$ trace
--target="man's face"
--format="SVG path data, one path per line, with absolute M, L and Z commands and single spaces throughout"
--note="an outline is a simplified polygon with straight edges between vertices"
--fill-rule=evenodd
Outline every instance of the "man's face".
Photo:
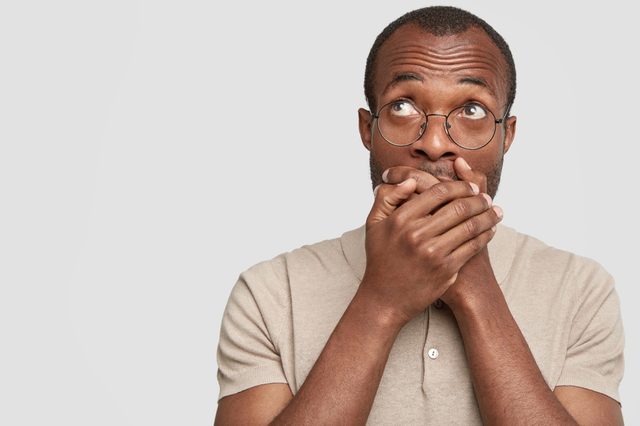
M 478 103 L 491 111 L 499 120 L 505 112 L 508 87 L 506 63 L 499 50 L 482 30 L 474 28 L 460 34 L 440 37 L 428 33 L 413 25 L 405 25 L 390 36 L 379 50 L 375 66 L 374 94 L 377 108 L 397 99 L 409 99 L 427 114 L 447 114 L 455 108 L 470 102 Z M 370 152 L 371 180 L 374 187 L 382 182 L 381 175 L 384 170 L 393 166 L 408 166 L 428 172 L 441 180 L 457 180 L 452 163 L 457 157 L 462 156 L 471 167 L 487 176 L 487 192 L 494 198 L 499 185 L 503 156 L 510 146 L 515 133 L 515 117 L 510 117 L 505 125 L 498 124 L 493 138 L 489 144 L 478 150 L 468 150 L 460 147 L 450 140 L 444 128 L 444 117 L 429 117 L 426 130 L 420 139 L 411 145 L 402 147 L 393 146 L 385 141 L 375 126 L 371 126 L 373 117 L 369 111 L 360 108 L 359 113 L 360 132 L 363 144 Z

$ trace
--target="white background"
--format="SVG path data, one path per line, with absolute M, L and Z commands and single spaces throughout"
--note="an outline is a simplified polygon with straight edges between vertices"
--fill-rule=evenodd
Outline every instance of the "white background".
M 306 243 L 331 238 L 362 224 L 372 201 L 368 172 L 368 156 L 357 135 L 356 109 L 364 104 L 362 81 L 366 56 L 375 37 L 388 22 L 425 2 L 222 2 L 185 0 L 35 1 L 3 1 L 0 10 L 0 419 L 2 425 L 210 425 L 217 397 L 215 353 L 221 316 L 229 292 L 239 273 L 250 265 Z M 502 186 L 496 202 L 504 208 L 506 223 L 558 247 L 597 259 L 616 277 L 626 330 L 626 375 L 621 388 L 627 424 L 640 424 L 640 407 L 633 401 L 639 378 L 635 264 L 638 251 L 638 119 L 639 83 L 637 10 L 624 1 L 525 3 L 456 1 L 492 24 L 511 44 L 518 71 L 518 93 L 513 111 L 518 117 L 517 139 L 506 159 Z

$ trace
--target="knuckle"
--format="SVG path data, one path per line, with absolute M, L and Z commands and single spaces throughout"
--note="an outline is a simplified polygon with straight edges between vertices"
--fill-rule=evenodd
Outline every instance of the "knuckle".
M 404 226 L 405 222 L 406 224 L 408 220 L 408 215 L 405 211 L 401 210 L 397 210 L 395 216 L 393 223 L 396 227 L 396 228 L 400 228 Z
M 416 181 L 416 184 L 417 188 L 423 188 L 425 183 L 423 177 L 418 173 L 411 173 L 410 176 L 412 178 Z
M 373 193 L 376 200 L 381 199 L 384 197 L 385 190 L 384 189 L 385 184 L 378 184 L 374 189 Z
M 376 193 L 384 198 L 387 194 L 388 195 L 391 189 L 390 185 L 382 183 L 383 184 L 379 184 L 376 188 Z
M 435 246 L 436 245 L 430 244 L 424 247 L 424 252 L 426 256 L 430 258 L 434 258 L 436 256 L 437 250 Z
M 432 177 L 432 176 L 427 173 L 423 171 L 415 171 L 411 173 L 411 176 L 419 182 L 420 184 L 427 185 Z
M 382 184 L 378 190 L 379 195 L 381 200 L 389 207 L 393 207 L 397 204 L 396 197 L 394 194 L 396 188 L 394 185 Z
M 473 253 L 478 252 L 482 249 L 483 245 L 480 239 L 478 238 L 474 238 L 468 242 L 470 248 Z
M 410 246 L 415 247 L 419 246 L 421 241 L 420 234 L 417 230 L 412 230 L 407 233 L 406 238 Z
M 430 195 L 437 199 L 438 200 L 445 200 L 448 195 L 450 191 L 446 184 L 442 183 L 440 183 L 431 187 L 429 191 L 430 191 Z
M 469 235 L 474 235 L 478 232 L 479 226 L 479 225 L 476 219 L 470 219 L 466 221 L 465 220 L 464 225 L 466 230 Z
M 440 252 L 438 248 L 435 244 L 431 243 L 424 246 L 422 250 L 424 258 L 428 261 L 431 266 L 437 268 L 441 266 L 442 260 L 440 256 Z
M 452 207 L 454 215 L 459 218 L 462 218 L 467 216 L 469 212 L 469 205 L 464 201 L 460 200 L 453 203 L 452 202 Z
M 425 172 L 416 173 L 415 178 L 417 182 L 417 189 L 420 194 L 426 191 L 430 188 L 439 183 L 440 183 L 435 177 Z

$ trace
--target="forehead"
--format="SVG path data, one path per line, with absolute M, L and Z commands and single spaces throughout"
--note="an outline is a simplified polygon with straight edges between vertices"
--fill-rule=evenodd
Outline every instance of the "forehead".
M 483 30 L 473 27 L 462 33 L 451 35 L 439 36 L 428 33 L 415 25 L 410 24 L 399 28 L 383 43 L 376 58 L 374 87 L 378 99 L 398 74 L 409 73 L 418 75 L 427 83 L 435 81 L 453 83 L 462 79 L 473 79 L 485 82 L 487 90 L 501 102 L 506 102 L 507 84 L 507 68 L 506 61 L 498 48 Z

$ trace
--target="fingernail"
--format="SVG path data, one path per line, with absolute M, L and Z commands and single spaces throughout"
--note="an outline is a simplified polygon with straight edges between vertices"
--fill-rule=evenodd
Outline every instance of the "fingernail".
M 484 193 L 481 195 L 487 200 L 488 206 L 492 206 L 492 199 L 488 194 Z
M 381 185 L 377 185 L 374 189 L 373 191 L 374 197 L 377 195 L 378 190 Z
M 491 231 L 495 233 L 497 229 L 498 228 L 494 225 L 491 229 Z
M 493 208 L 495 212 L 499 219 L 502 219 L 503 217 L 503 210 L 498 206 L 493 206 Z
M 462 166 L 467 170 L 471 170 L 471 168 L 464 158 L 460 157 L 459 157 L 461 160 Z
M 383 182 L 387 183 L 388 182 L 387 179 L 389 170 L 388 169 L 383 172 L 382 177 Z
M 478 185 L 472 182 L 470 182 L 470 187 L 472 188 L 473 194 L 477 194 L 479 193 L 479 189 Z

